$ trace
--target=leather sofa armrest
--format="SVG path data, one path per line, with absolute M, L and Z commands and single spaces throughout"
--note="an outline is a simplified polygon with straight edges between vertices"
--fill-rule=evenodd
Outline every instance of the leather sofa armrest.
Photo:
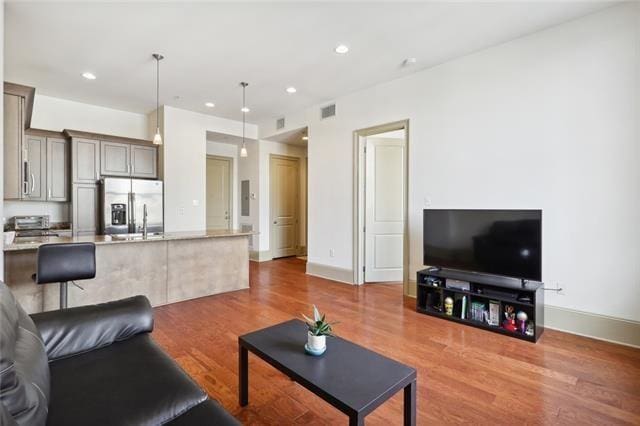
M 153 313 L 148 299 L 142 295 L 129 298 L 101 304 L 76 307 L 62 310 L 45 312 L 31 315 L 43 339 L 49 361 L 68 357 L 87 352 L 107 346 L 115 342 L 128 339 L 138 334 L 151 332 L 153 328 Z

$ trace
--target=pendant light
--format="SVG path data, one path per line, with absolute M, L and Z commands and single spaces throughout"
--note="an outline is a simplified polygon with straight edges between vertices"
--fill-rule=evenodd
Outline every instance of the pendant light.
M 243 96 L 243 106 L 241 110 L 242 112 L 242 119 L 243 123 L 242 132 L 242 146 L 240 152 L 240 157 L 248 157 L 248 153 L 246 148 L 245 137 L 245 117 L 248 110 L 246 106 L 246 99 L 245 94 L 246 88 L 249 84 L 246 82 L 241 82 L 239 86 L 242 86 Z
M 156 90 L 157 88 L 156 95 L 156 123 L 157 125 L 156 132 L 153 139 L 153 144 L 157 145 L 161 145 L 163 143 L 159 125 L 160 124 L 159 119 L 159 91 L 160 87 L 159 78 L 159 64 L 162 59 L 164 59 L 164 56 L 160 54 L 154 53 L 152 56 L 156 59 L 157 65 L 157 85 Z

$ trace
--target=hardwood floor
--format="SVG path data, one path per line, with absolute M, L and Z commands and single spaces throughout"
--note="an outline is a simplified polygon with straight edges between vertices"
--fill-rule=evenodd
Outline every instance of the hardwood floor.
M 348 418 L 250 353 L 250 404 L 241 410 L 238 403 L 238 383 L 237 336 L 308 312 L 313 302 L 333 320 L 342 322 L 336 327 L 337 334 L 418 369 L 418 424 L 607 424 L 640 424 L 640 350 L 550 330 L 546 330 L 537 345 L 415 313 L 415 299 L 403 298 L 401 286 L 380 284 L 357 287 L 305 275 L 304 260 L 289 258 L 259 264 L 251 261 L 250 273 L 251 289 L 198 299 L 155 308 L 156 326 L 153 336 L 198 383 L 244 424 L 269 425 L 307 425 L 346 424 Z M 368 425 L 402 424 L 402 392 L 367 416 Z

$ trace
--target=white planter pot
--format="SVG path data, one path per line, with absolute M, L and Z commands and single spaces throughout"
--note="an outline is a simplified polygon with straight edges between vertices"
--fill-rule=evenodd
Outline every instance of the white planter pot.
M 322 335 L 320 336 L 316 336 L 314 335 L 310 332 L 308 332 L 308 342 L 307 344 L 309 348 L 313 351 L 323 351 L 326 347 L 326 336 Z

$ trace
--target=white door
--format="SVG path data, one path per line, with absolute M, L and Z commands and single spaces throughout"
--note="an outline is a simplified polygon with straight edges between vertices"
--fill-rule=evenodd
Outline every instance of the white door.
M 220 158 L 216 157 L 207 157 L 206 178 L 206 219 L 207 229 L 231 229 L 231 195 L 230 191 L 231 185 L 231 159 Z
M 300 180 L 299 173 L 299 163 L 297 158 L 271 157 L 270 166 L 270 188 L 271 222 L 270 245 L 272 258 L 276 258 L 296 255 L 297 249 L 298 205 Z
M 366 141 L 365 162 L 366 171 L 365 184 L 365 282 L 376 282 L 403 281 L 403 245 L 404 222 L 405 146 L 405 139 L 397 139 L 368 137 Z

